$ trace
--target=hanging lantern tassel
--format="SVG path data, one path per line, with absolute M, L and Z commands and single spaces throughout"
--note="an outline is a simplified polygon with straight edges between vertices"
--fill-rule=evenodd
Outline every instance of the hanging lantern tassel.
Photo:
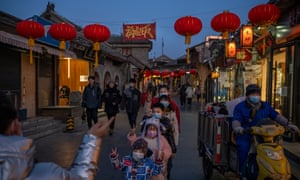
M 98 52 L 100 49 L 100 42 L 95 42 L 93 45 L 93 49 L 95 52 L 95 67 L 98 66 Z
M 185 44 L 190 44 L 191 42 L 191 35 L 186 35 L 185 38 Z
M 35 43 L 33 38 L 29 38 L 28 41 L 28 45 L 30 48 L 30 64 L 33 64 L 33 56 L 32 49 L 34 45 L 34 43 Z
M 190 50 L 191 49 L 187 48 L 187 64 L 190 64 Z
M 64 53 L 66 48 L 66 41 L 62 40 L 61 39 L 59 46 L 59 47 L 62 51 L 61 52 L 61 59 L 65 58 L 64 57 Z

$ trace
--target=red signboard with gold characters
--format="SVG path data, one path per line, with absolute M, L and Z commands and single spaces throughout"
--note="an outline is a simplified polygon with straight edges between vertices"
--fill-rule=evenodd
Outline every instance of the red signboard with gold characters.
M 252 55 L 250 51 L 251 50 L 246 49 L 242 48 L 244 49 L 237 49 L 236 52 L 236 62 L 238 63 L 244 61 L 250 61 L 252 57 Z
M 152 39 L 156 39 L 156 23 L 150 23 L 146 24 L 123 24 L 123 39 L 126 40 L 143 40 Z

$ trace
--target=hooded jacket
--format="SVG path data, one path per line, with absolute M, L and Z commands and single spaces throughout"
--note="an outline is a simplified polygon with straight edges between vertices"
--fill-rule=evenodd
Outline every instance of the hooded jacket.
M 63 168 L 54 163 L 34 163 L 34 158 L 35 148 L 32 140 L 25 137 L 19 136 L 6 136 L 0 135 L 0 180 L 38 180 L 42 179 L 46 180 L 50 179 L 57 180 L 93 180 L 97 169 L 98 161 L 99 157 L 101 140 L 95 136 L 90 134 L 86 134 L 83 138 L 75 159 L 74 160 L 69 170 Z

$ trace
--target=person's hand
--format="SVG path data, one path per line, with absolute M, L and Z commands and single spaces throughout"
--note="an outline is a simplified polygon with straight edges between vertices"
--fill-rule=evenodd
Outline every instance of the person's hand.
M 117 147 L 113 148 L 112 149 L 110 155 L 110 157 L 114 158 L 114 157 L 118 156 L 118 154 Z
M 105 122 L 101 122 L 101 121 L 93 125 L 88 132 L 89 133 L 98 137 L 101 138 L 105 135 L 108 128 L 111 123 L 113 122 L 114 118 L 111 118 L 109 121 Z
M 243 134 L 244 130 L 244 128 L 242 127 L 238 127 L 234 128 L 234 133 L 237 134 Z
M 288 124 L 287 127 L 291 132 L 299 133 L 299 129 L 296 125 L 292 124 Z

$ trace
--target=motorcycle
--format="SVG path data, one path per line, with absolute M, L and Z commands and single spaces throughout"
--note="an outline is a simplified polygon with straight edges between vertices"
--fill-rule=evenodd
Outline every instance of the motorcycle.
M 241 166 L 240 168 L 237 153 L 237 146 L 235 143 L 235 135 L 232 131 L 231 126 L 231 118 L 227 116 L 223 116 L 212 114 L 198 114 L 200 115 L 198 127 L 198 144 L 199 155 L 202 156 L 203 165 L 202 163 L 204 175 L 207 180 L 211 179 L 215 168 L 217 170 L 226 177 L 240 178 Z M 257 125 L 245 130 L 244 133 L 248 133 L 252 135 L 253 139 L 247 160 L 245 163 L 245 170 L 244 172 L 248 180 L 257 179 L 262 180 L 264 179 L 281 180 L 291 179 L 291 170 L 290 165 L 284 153 L 282 145 L 282 136 L 285 132 L 285 127 L 281 126 L 270 120 L 262 120 Z M 203 133 L 209 133 L 210 130 L 211 135 L 203 135 Z

